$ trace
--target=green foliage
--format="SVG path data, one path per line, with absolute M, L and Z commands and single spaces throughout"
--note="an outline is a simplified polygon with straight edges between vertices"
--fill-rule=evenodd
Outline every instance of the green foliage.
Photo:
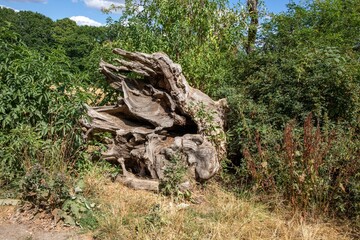
M 54 40 L 54 45 L 58 48 L 64 49 L 66 55 L 70 60 L 72 64 L 71 68 L 74 72 L 78 71 L 91 70 L 86 68 L 87 62 L 87 57 L 95 47 L 100 43 L 104 41 L 105 35 L 105 29 L 102 27 L 77 26 L 75 22 L 67 18 L 56 21 L 54 24 L 54 27 L 52 33 L 52 37 Z
M 92 97 L 83 90 L 83 83 L 70 73 L 68 58 L 60 51 L 55 50 L 44 55 L 30 49 L 18 39 L 18 35 L 9 29 L 9 26 L 1 26 L 0 31 L 0 37 L 3 42 L 0 47 L 0 123 L 1 127 L 0 134 L 1 157 L 0 172 L 1 181 L 6 184 L 18 179 L 33 166 L 38 164 L 49 172 L 54 172 L 71 168 L 75 160 L 82 142 L 79 129 L 76 125 L 82 113 L 82 104 Z
M 269 114 L 268 107 L 264 104 L 257 103 L 244 93 L 239 92 L 239 90 L 235 88 L 227 88 L 226 90 L 230 97 L 227 98 L 230 110 L 228 114 L 228 129 L 227 133 L 229 158 L 238 164 L 241 160 L 243 147 L 250 143 L 253 143 L 253 134 L 256 130 L 262 136 L 266 136 L 263 140 L 267 146 L 268 145 L 275 146 L 282 135 L 282 131 L 277 129 L 274 123 L 275 117 Z M 285 121 L 284 118 L 281 120 Z
M 360 180 L 358 173 L 360 164 L 359 159 L 360 153 L 358 147 L 360 141 L 353 128 L 346 131 L 343 127 L 326 124 L 322 128 L 318 125 L 313 128 L 312 117 L 311 113 L 306 119 L 302 129 L 293 122 L 288 123 L 281 138 L 274 144 L 269 143 L 268 139 L 275 136 L 269 131 L 266 136 L 255 131 L 255 137 L 252 137 L 253 141 L 246 144 L 243 149 L 244 160 L 238 169 L 238 176 L 256 192 L 271 193 L 280 193 L 294 209 L 315 215 L 326 214 L 345 216 L 356 219 L 360 216 L 360 210 L 358 201 L 360 197 L 358 187 Z
M 28 46 L 41 51 L 52 45 L 53 41 L 51 37 L 51 33 L 53 25 L 53 21 L 49 18 L 41 14 L 29 11 L 19 11 L 17 14 L 17 19 L 14 24 L 15 30 L 19 34 L 22 41 Z
M 170 164 L 172 165 L 167 166 L 165 170 L 164 171 L 164 177 L 160 183 L 159 187 L 160 191 L 162 194 L 172 196 L 176 198 L 176 199 L 181 198 L 189 198 L 191 193 L 187 190 L 182 190 L 180 186 L 180 184 L 184 183 L 187 171 L 187 167 L 185 161 L 182 156 L 181 154 L 175 154 L 170 160 Z
M 66 137 L 53 139 L 52 137 L 44 138 L 39 131 L 39 130 L 28 125 L 19 125 L 19 126 L 9 131 L 0 131 L 0 179 L 3 185 L 10 184 L 19 181 L 24 174 L 32 169 L 32 166 L 38 165 L 51 174 L 59 172 L 68 173 L 74 171 L 77 163 L 80 160 L 78 151 L 81 146 L 81 140 L 79 135 L 74 127 L 72 133 L 68 132 Z
M 100 104 L 105 104 L 115 99 L 119 94 L 107 88 L 98 70 L 99 59 L 112 60 L 111 48 L 119 47 L 132 51 L 154 52 L 159 51 L 167 53 L 174 61 L 181 64 L 184 74 L 191 85 L 202 90 L 216 98 L 227 97 L 230 107 L 228 118 L 228 158 L 232 160 L 229 170 L 241 187 L 263 193 L 281 193 L 292 207 L 316 214 L 320 212 L 345 216 L 359 220 L 360 184 L 359 173 L 360 68 L 360 20 L 358 0 L 338 0 L 308 1 L 301 5 L 290 3 L 287 12 L 271 16 L 269 21 L 264 20 L 253 52 L 246 56 L 243 50 L 250 18 L 245 8 L 231 8 L 227 0 L 210 0 L 190 2 L 179 0 L 145 0 L 137 1 L 127 0 L 123 16 L 117 21 L 110 21 L 107 27 L 78 26 L 68 18 L 54 22 L 41 14 L 24 11 L 17 13 L 10 9 L 0 8 L 0 186 L 12 185 L 26 174 L 23 186 L 23 197 L 46 210 L 63 207 L 61 217 L 66 221 L 94 228 L 98 225 L 92 214 L 90 203 L 78 193 L 69 198 L 69 188 L 65 180 L 75 169 L 85 172 L 97 165 L 94 161 L 98 158 L 101 140 L 85 146 L 82 142 L 77 122 L 82 113 L 82 104 L 97 98 L 89 93 L 91 88 L 102 88 L 107 94 Z M 187 194 L 179 188 L 187 172 L 181 155 L 175 155 L 165 173 L 165 178 L 161 185 L 163 194 L 186 198 Z M 212 115 L 200 105 L 195 107 L 197 121 L 212 122 Z M 213 135 L 218 126 L 210 125 L 200 131 L 214 142 L 222 136 Z M 159 214 L 155 206 L 145 219 L 150 225 L 158 220 Z M 313 112 L 319 126 L 314 127 L 308 112 Z M 90 151 L 91 144 L 96 150 Z
M 23 200 L 31 204 L 37 209 L 41 209 L 53 214 L 55 221 L 63 220 L 65 224 L 72 226 L 76 225 L 90 229 L 95 229 L 97 225 L 97 221 L 94 215 L 94 211 L 95 203 L 91 202 L 82 195 L 82 187 L 81 181 L 75 186 L 71 187 L 69 176 L 65 173 L 52 173 L 47 171 L 40 165 L 33 165 L 27 172 L 21 185 L 22 199 Z
M 55 175 L 50 174 L 39 165 L 33 165 L 33 166 L 26 175 L 22 184 L 22 199 L 32 204 L 36 207 L 50 212 L 55 209 L 61 207 L 62 205 L 69 196 L 69 189 L 66 184 L 66 176 L 59 173 Z
M 19 35 L 19 39 L 31 48 L 35 49 L 42 52 L 44 51 L 52 45 L 53 41 L 51 34 L 53 23 L 51 19 L 41 14 L 29 11 L 23 11 L 15 12 L 14 10 L 5 8 L 0 8 L 0 25 L 3 26 L 6 22 L 11 23 L 11 30 L 15 32 Z
M 360 90 L 359 79 L 360 79 L 359 62 L 350 55 L 346 53 L 342 53 L 337 49 L 332 47 L 314 48 L 304 48 L 290 49 L 280 54 L 269 53 L 265 54 L 261 53 L 250 60 L 251 62 L 247 67 L 246 80 L 242 83 L 246 85 L 246 91 L 256 102 L 267 105 L 269 113 L 275 117 L 280 126 L 286 120 L 294 118 L 303 119 L 305 113 L 311 111 L 315 112 L 319 116 L 326 112 L 333 121 L 345 119 L 349 121 L 356 121 L 359 116 L 360 102 L 358 94 Z
M 337 121 L 339 120 L 358 121 L 360 105 L 358 94 L 360 90 L 359 80 L 360 76 L 359 71 L 360 67 L 358 59 L 359 55 L 353 48 L 359 37 L 357 29 L 359 25 L 359 16 L 354 16 L 350 19 L 339 5 L 346 4 L 341 1 L 317 1 L 304 7 L 290 3 L 288 12 L 273 17 L 271 21 L 265 24 L 262 34 L 262 48 L 243 60 L 238 70 L 242 80 L 237 82 L 245 85 L 246 93 L 257 103 L 266 105 L 271 116 L 275 118 L 276 123 L 280 128 L 290 119 L 295 118 L 299 120 L 304 119 L 306 112 L 313 112 L 318 116 L 327 113 L 331 120 Z M 335 25 L 342 25 L 335 30 L 327 24 Z M 354 26 L 351 30 L 347 31 L 344 25 Z
M 97 227 L 98 223 L 95 216 L 94 211 L 95 203 L 90 202 L 89 200 L 84 197 L 81 193 L 77 193 L 66 200 L 61 207 L 61 209 L 59 212 L 59 217 L 64 220 L 64 223 L 73 226 L 78 225 L 78 226 L 93 230 Z
M 119 33 L 116 37 L 117 43 L 120 47 L 130 50 L 149 52 L 154 52 L 159 51 L 167 53 L 174 61 L 181 64 L 188 81 L 203 90 L 210 93 L 215 92 L 218 85 L 225 82 L 231 72 L 231 62 L 235 60 L 238 50 L 242 43 L 244 26 L 242 20 L 242 13 L 238 8 L 231 9 L 228 5 L 228 1 L 224 0 L 210 0 L 193 2 L 189 2 L 177 0 L 163 1 L 153 1 L 143 0 L 139 2 L 128 0 L 122 18 L 110 27 L 110 31 Z M 143 7 L 142 11 L 139 11 L 139 6 Z
M 26 125 L 20 125 L 18 128 L 12 129 L 9 133 L 5 133 L 2 131 L 0 131 L 0 156 L 1 160 L 0 165 L 0 178 L 3 182 L 2 185 L 7 185 L 11 180 L 18 179 L 25 174 L 26 168 L 34 164 L 33 160 L 37 158 L 41 151 L 42 147 L 47 145 L 47 143 L 41 139 L 39 135 L 30 127 Z
M 199 123 L 198 127 L 201 126 L 200 130 L 199 128 L 198 130 L 198 134 L 199 133 L 206 137 L 209 141 L 213 143 L 216 148 L 220 151 L 221 151 L 221 143 L 223 143 L 225 139 L 225 135 L 221 130 L 221 126 L 214 120 L 214 116 L 216 113 L 208 110 L 202 102 L 198 102 L 200 103 L 192 103 L 191 102 L 190 107 L 192 113 L 193 111 L 194 119 L 197 123 Z
M 359 30 L 360 18 L 359 13 L 360 9 L 357 0 L 350 0 L 346 1 L 338 0 L 327 0 L 323 1 L 308 1 L 308 3 L 299 5 L 292 3 L 288 5 L 288 12 L 273 16 L 272 20 L 264 26 L 266 30 L 265 35 L 265 42 L 268 46 L 266 47 L 280 51 L 283 47 L 314 46 L 329 46 L 338 47 L 342 49 L 348 49 L 353 47 L 359 40 Z
M 63 133 L 71 129 L 75 115 L 79 116 L 81 105 L 86 99 L 87 95 L 79 90 L 80 84 L 75 84 L 74 77 L 69 71 L 69 64 L 64 56 L 60 52 L 54 51 L 45 56 L 31 50 L 21 43 L 12 43 L 8 41 L 0 46 L 0 107 L 0 124 L 4 130 L 14 128 L 17 124 L 26 123 L 34 126 L 45 123 Z M 53 135 L 54 129 L 49 129 Z M 3 27 L 1 31 L 7 31 Z
M 86 58 L 89 55 L 93 48 L 107 39 L 104 27 L 81 26 L 77 26 L 75 22 L 67 18 L 54 22 L 49 18 L 41 14 L 28 11 L 22 11 L 16 12 L 10 9 L 4 8 L 0 8 L 0 25 L 5 26 L 9 23 L 9 30 L 17 34 L 17 38 L 22 42 L 30 49 L 44 54 L 61 51 L 66 55 L 69 66 L 72 73 L 85 70 L 85 66 L 87 65 Z M 1 38 L 5 32 L 2 31 Z
M 244 189 L 249 189 L 268 194 L 280 193 L 294 209 L 315 215 L 319 213 L 349 217 L 356 221 L 359 217 L 359 181 L 358 170 L 359 162 L 358 137 L 360 113 L 360 77 L 359 52 L 355 46 L 359 41 L 359 16 L 356 1 L 314 1 L 304 5 L 289 4 L 288 12 L 274 15 L 271 20 L 263 25 L 258 48 L 249 56 L 240 55 L 236 71 L 238 78 L 233 78 L 219 93 L 227 95 L 230 107 L 228 118 L 229 157 L 232 161 L 232 167 L 224 167 L 231 173 L 236 173 L 232 179 Z M 320 125 L 313 127 L 308 112 L 312 112 Z

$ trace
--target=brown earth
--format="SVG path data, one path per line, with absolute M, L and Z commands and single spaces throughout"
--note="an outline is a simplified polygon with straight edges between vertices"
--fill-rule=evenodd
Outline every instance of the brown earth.
M 81 229 L 70 227 L 65 226 L 61 223 L 55 224 L 51 216 L 47 214 L 40 212 L 34 216 L 33 212 L 24 210 L 25 209 L 13 206 L 0 206 L 0 239 L 3 240 L 69 240 L 92 240 L 91 235 L 87 234 L 81 232 Z

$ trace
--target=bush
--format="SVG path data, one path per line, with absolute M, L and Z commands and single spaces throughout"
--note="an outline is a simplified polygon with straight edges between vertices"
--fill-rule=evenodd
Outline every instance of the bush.
M 47 56 L 43 56 L 29 49 L 20 43 L 15 45 L 5 43 L 0 50 L 0 74 L 1 78 L 0 85 L 0 121 L 3 131 L 14 128 L 19 124 L 24 123 L 31 125 L 33 127 L 40 125 L 48 124 L 48 129 L 50 134 L 57 134 L 64 135 L 65 132 L 69 131 L 76 120 L 75 116 L 79 116 L 81 112 L 81 104 L 86 101 L 89 95 L 80 90 L 81 83 L 75 81 L 73 76 L 66 68 L 68 62 L 62 62 L 62 57 L 60 53 L 54 52 Z
M 25 172 L 25 166 L 31 166 L 34 158 L 35 160 L 44 142 L 41 139 L 33 130 L 31 127 L 24 125 L 20 125 L 19 127 L 10 131 L 9 134 L 5 134 L 0 130 L 0 156 L 1 160 L 0 165 L 0 178 L 2 181 L 1 185 L 5 185 L 10 183 L 13 179 L 19 179 Z
M 354 129 L 347 129 L 339 125 L 320 127 L 319 123 L 315 128 L 313 124 L 311 113 L 306 119 L 301 130 L 294 121 L 287 123 L 282 140 L 276 145 L 264 144 L 264 138 L 259 132 L 255 132 L 254 142 L 246 144 L 243 150 L 244 161 L 239 167 L 243 169 L 239 173 L 253 188 L 256 192 L 271 193 L 281 193 L 291 206 L 295 209 L 315 215 L 328 214 L 349 217 L 353 219 L 358 219 L 360 215 L 359 195 L 360 177 L 360 152 L 358 148 L 360 140 Z
M 0 123 L 1 127 L 0 134 L 0 178 L 3 186 L 17 180 L 34 165 L 38 164 L 47 171 L 52 172 L 60 171 L 64 172 L 71 167 L 76 159 L 78 150 L 82 143 L 80 128 L 76 125 L 82 113 L 82 104 L 91 98 L 91 94 L 84 92 L 85 85 L 80 80 L 75 80 L 76 76 L 70 73 L 68 58 L 60 51 L 54 50 L 49 53 L 40 54 L 30 49 L 19 40 L 17 35 L 6 27 L 0 27 L 0 39 L 4 40 L 0 47 Z
M 57 208 L 61 208 L 62 205 L 69 196 L 69 189 L 66 182 L 66 176 L 59 173 L 54 175 L 50 174 L 39 165 L 34 165 L 29 171 L 26 175 L 22 184 L 22 199 L 32 204 L 37 208 L 45 210 L 49 212 Z
M 334 1 L 311 1 L 302 6 L 292 3 L 288 5 L 288 11 L 274 16 L 270 21 L 262 25 L 262 30 L 257 49 L 249 56 L 239 55 L 239 61 L 235 69 L 237 73 L 223 90 L 223 95 L 227 95 L 231 111 L 228 116 L 229 157 L 232 161 L 231 166 L 226 169 L 236 173 L 236 177 L 231 178 L 242 188 L 268 194 L 280 193 L 294 209 L 313 214 L 321 213 L 359 219 L 359 188 L 360 182 L 359 171 L 360 159 L 359 152 L 360 88 L 360 74 L 358 38 L 359 15 L 354 13 L 358 10 L 354 1 Z M 317 119 L 317 126 L 313 126 L 313 119 Z M 312 117 L 307 115 L 313 112 Z
M 187 169 L 184 157 L 180 154 L 175 154 L 170 160 L 171 165 L 167 166 L 167 167 L 164 171 L 164 177 L 160 183 L 159 188 L 161 193 L 165 195 L 172 196 L 176 198 L 189 198 L 191 193 L 187 190 L 182 190 L 180 184 L 184 183 L 184 179 L 185 179 L 187 173 Z
M 326 113 L 332 121 L 344 120 L 351 121 L 356 124 L 360 115 L 360 100 L 358 94 L 360 91 L 359 78 L 360 80 L 359 62 L 350 55 L 346 53 L 342 53 L 339 49 L 332 47 L 298 47 L 300 48 L 287 49 L 278 53 L 270 52 L 256 54 L 242 64 L 248 68 L 242 73 L 244 87 L 246 90 L 246 94 L 259 104 L 263 104 L 267 106 L 269 115 L 273 118 L 273 123 L 282 128 L 283 124 L 291 119 L 303 120 L 306 116 L 306 112 L 313 112 L 319 117 Z

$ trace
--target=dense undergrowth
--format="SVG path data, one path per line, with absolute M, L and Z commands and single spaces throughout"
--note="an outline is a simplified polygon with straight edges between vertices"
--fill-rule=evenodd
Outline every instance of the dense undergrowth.
M 100 168 L 110 177 L 119 170 L 99 161 L 99 152 L 103 146 L 100 142 L 84 143 L 78 121 L 83 113 L 83 103 L 105 104 L 116 94 L 102 85 L 103 79 L 97 71 L 99 58 L 110 59 L 112 47 L 120 47 L 128 50 L 146 52 L 163 51 L 181 65 L 188 81 L 215 98 L 227 97 L 230 108 L 228 116 L 228 159 L 223 161 L 222 182 L 235 192 L 256 194 L 261 199 L 280 197 L 289 208 L 305 217 L 335 217 L 351 220 L 355 226 L 360 222 L 360 143 L 359 135 L 360 109 L 360 34 L 360 9 L 355 0 L 345 1 L 336 0 L 309 2 L 304 5 L 289 4 L 287 12 L 271 16 L 270 20 L 264 20 L 254 50 L 247 55 L 244 50 L 250 15 L 242 8 L 232 8 L 224 1 L 203 1 L 205 5 L 196 4 L 188 9 L 183 1 L 172 0 L 173 5 L 160 1 L 143 0 L 144 11 L 137 11 L 136 5 L 128 4 L 119 21 L 110 21 L 107 27 L 78 27 L 69 18 L 54 22 L 39 14 L 1 9 L 0 48 L 0 177 L 1 195 L 5 197 L 9 189 L 16 189 L 21 197 L 48 211 L 62 209 L 64 218 L 84 219 L 83 225 L 93 228 L 99 227 L 88 198 L 96 198 L 77 185 L 89 171 Z M 22 18 L 34 25 L 17 24 Z M 169 187 L 177 176 L 169 176 Z M 260 6 L 260 18 L 266 14 Z M 165 189 L 169 193 L 175 189 Z

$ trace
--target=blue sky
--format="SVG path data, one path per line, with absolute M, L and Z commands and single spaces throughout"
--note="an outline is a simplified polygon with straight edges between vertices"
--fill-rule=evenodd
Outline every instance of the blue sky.
M 101 8 L 110 6 L 112 4 L 118 5 L 123 4 L 125 0 L 0 0 L 0 6 L 8 7 L 17 10 L 28 10 L 41 13 L 42 14 L 49 17 L 54 20 L 65 18 L 71 18 L 79 24 L 95 25 L 105 24 L 108 17 L 110 16 L 114 19 L 118 19 L 120 15 L 118 14 L 110 14 L 108 15 L 101 12 Z M 271 12 L 277 13 L 286 10 L 286 5 L 290 0 L 265 0 L 265 4 L 268 10 Z M 231 0 L 232 3 L 236 3 L 236 0 Z

